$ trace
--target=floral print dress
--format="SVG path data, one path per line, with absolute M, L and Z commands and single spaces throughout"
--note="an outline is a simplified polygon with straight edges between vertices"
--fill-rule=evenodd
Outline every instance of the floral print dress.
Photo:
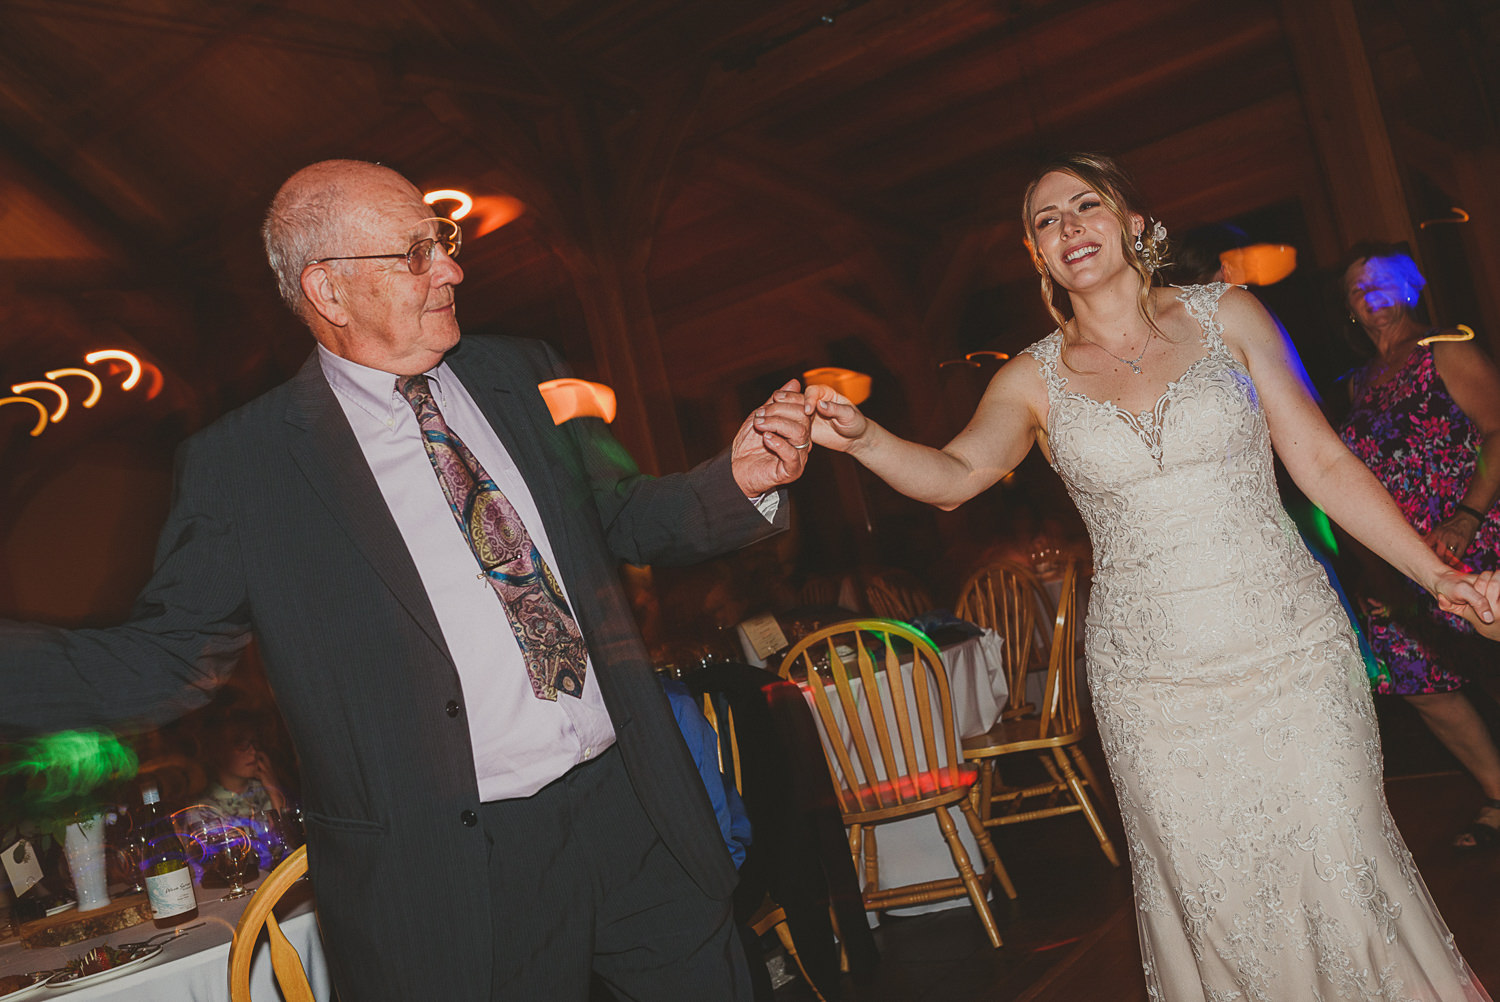
M 1475 471 L 1481 439 L 1477 427 L 1453 400 L 1436 368 L 1431 347 L 1414 346 L 1404 366 L 1384 384 L 1371 384 L 1369 367 L 1355 373 L 1352 386 L 1353 406 L 1341 430 L 1342 439 L 1388 489 L 1412 526 L 1422 534 L 1452 515 L 1467 490 Z M 1386 610 L 1367 616 L 1367 638 L 1385 670 L 1376 683 L 1376 692 L 1408 695 L 1453 691 L 1466 682 L 1430 640 L 1434 632 L 1446 629 L 1467 633 L 1473 629 L 1459 617 L 1440 612 L 1433 597 L 1413 582 L 1408 582 L 1415 611 L 1398 622 Z M 1490 510 L 1461 559 L 1472 570 L 1485 570 L 1500 567 L 1500 508 Z

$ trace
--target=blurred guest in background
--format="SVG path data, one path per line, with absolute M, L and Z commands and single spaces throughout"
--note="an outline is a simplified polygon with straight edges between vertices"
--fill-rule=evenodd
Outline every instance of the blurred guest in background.
M 1346 254 L 1341 280 L 1352 333 L 1372 357 L 1348 379 L 1351 408 L 1341 428 L 1342 438 L 1386 486 L 1408 519 L 1440 557 L 1454 565 L 1488 571 L 1500 566 L 1500 516 L 1493 507 L 1500 490 L 1500 371 L 1474 341 L 1442 340 L 1421 344 L 1434 335 L 1453 334 L 1421 319 L 1417 305 L 1426 280 L 1403 246 L 1362 241 Z M 1468 681 L 1454 637 L 1471 629 L 1459 617 L 1440 611 L 1435 600 L 1416 583 L 1396 577 L 1373 560 L 1363 580 L 1368 639 L 1384 668 L 1376 691 L 1401 695 L 1417 710 L 1428 727 L 1477 780 L 1486 799 L 1475 820 L 1454 842 L 1464 849 L 1500 845 L 1500 753 L 1485 723 L 1461 690 Z
M 244 715 L 231 718 L 210 735 L 207 743 L 208 765 L 212 780 L 196 800 L 231 818 L 251 818 L 271 811 L 284 812 L 288 803 L 284 783 L 277 775 L 258 737 L 255 722 Z

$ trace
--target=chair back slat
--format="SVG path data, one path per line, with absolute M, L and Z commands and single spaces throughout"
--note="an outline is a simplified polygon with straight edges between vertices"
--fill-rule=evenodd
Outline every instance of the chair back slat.
M 267 914 L 266 925 L 273 970 L 277 983 L 281 988 L 285 1002 L 315 1002 L 304 968 L 294 946 L 290 943 L 273 914 Z
M 779 670 L 782 678 L 793 679 L 793 667 L 800 660 L 802 671 L 808 681 L 807 690 L 812 693 L 814 708 L 824 728 L 833 728 L 829 733 L 837 734 L 837 716 L 834 712 L 817 667 L 817 662 L 820 645 L 825 646 L 830 662 L 837 658 L 831 634 L 826 631 L 818 631 L 797 644 L 785 657 Z M 842 812 L 848 813 L 869 808 L 857 782 L 839 782 L 842 777 L 855 777 L 855 770 L 847 749 L 842 741 L 823 741 L 823 748 L 830 772 L 836 780 L 834 784 Z M 835 695 L 840 697 L 840 707 L 845 708 L 844 694 L 835 689 Z
M 1054 737 L 1073 733 L 1081 727 L 1077 695 L 1077 630 L 1078 564 L 1070 561 L 1065 568 L 1060 598 L 1054 622 L 1047 678 L 1043 691 L 1043 703 L 1040 714 L 1039 737 Z
M 901 769 L 893 769 L 894 756 L 888 753 L 885 760 L 887 777 L 916 771 L 920 768 L 907 709 L 907 688 L 903 674 L 900 670 L 900 657 L 891 641 L 891 635 L 888 631 L 880 636 L 884 643 L 883 659 L 885 679 L 890 689 L 890 701 L 895 713 L 897 729 L 902 757 Z M 925 682 L 915 676 L 918 665 L 914 663 L 913 693 L 919 700 L 925 696 Z M 895 801 L 900 803 L 910 799 L 901 784 L 894 784 Z M 872 719 L 884 718 L 884 714 L 875 712 L 880 708 L 875 700 L 870 700 Z
M 945 773 L 948 782 L 957 782 L 962 763 L 954 730 L 951 691 L 941 658 L 929 639 L 909 625 L 891 620 L 852 620 L 827 627 L 802 639 L 783 659 L 779 674 L 792 680 L 801 673 L 825 733 L 825 754 L 846 814 L 897 806 L 923 797 L 922 772 Z M 913 663 L 909 673 L 902 669 L 898 641 L 911 646 Z M 838 655 L 835 638 L 853 643 L 854 656 L 846 660 Z M 817 654 L 827 651 L 829 679 L 821 678 L 816 666 Z M 838 702 L 836 711 L 828 692 L 832 691 Z M 915 728 L 911 719 L 913 708 L 917 718 Z

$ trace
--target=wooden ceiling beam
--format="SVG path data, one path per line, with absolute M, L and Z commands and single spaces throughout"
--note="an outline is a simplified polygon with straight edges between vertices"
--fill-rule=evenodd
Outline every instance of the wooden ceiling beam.
M 741 141 L 717 141 L 697 146 L 690 155 L 701 174 L 762 197 L 767 208 L 804 226 L 817 219 L 819 225 L 852 231 L 864 238 L 905 242 L 916 236 L 933 234 L 929 227 L 851 195 L 832 178 L 815 176 L 806 166 L 796 168 L 774 161 L 762 145 Z
M 821 100 L 832 84 L 830 77 L 842 72 L 866 82 L 880 76 L 886 64 L 873 55 L 885 48 L 900 48 L 906 58 L 941 51 L 948 43 L 1012 23 L 1026 6 L 1038 6 L 1037 0 L 1004 6 L 983 0 L 903 0 L 863 6 L 838 19 L 829 32 L 811 34 L 759 58 L 750 69 L 717 71 L 712 78 L 708 114 L 714 132 L 730 132 L 775 109 L 806 95 L 810 104 Z M 1071 8 L 1087 0 L 1056 0 Z
M 369 29 L 343 18 L 320 17 L 296 7 L 268 7 L 259 4 L 255 19 L 239 30 L 239 43 L 336 58 L 366 59 L 384 54 L 391 46 L 386 32 Z M 214 38 L 224 30 L 224 4 L 205 4 L 187 8 L 195 13 L 215 15 L 195 17 L 179 12 L 158 15 L 117 2 L 88 2 L 84 0 L 6 0 L 6 12 L 58 20 L 70 31 L 88 25 L 119 27 L 189 38 Z M 230 16 L 244 13 L 244 8 L 229 8 Z
M 1279 27 L 1274 19 L 1245 20 L 1236 31 L 1223 32 L 1207 42 L 1193 44 L 1187 32 L 1177 32 L 1170 44 L 1162 43 L 1161 56 L 1130 61 L 1124 74 L 1117 56 L 1109 57 L 1109 51 L 1132 47 L 1124 39 L 1111 38 L 1093 51 L 1081 53 L 1067 95 L 1051 101 L 1037 99 L 1031 74 L 1024 75 L 1013 89 L 988 95 L 964 106 L 945 110 L 916 126 L 896 157 L 866 156 L 855 176 L 865 190 L 884 190 L 914 181 L 960 159 L 1001 158 L 1004 151 L 1041 146 L 1068 147 L 1077 141 L 1040 142 L 1044 137 L 1069 135 L 1069 123 L 1106 105 L 1123 109 L 1131 107 L 1132 98 L 1161 84 L 1222 63 L 1233 53 L 1274 44 L 1279 38 Z M 1160 28 L 1142 28 L 1141 39 L 1158 37 Z M 851 161 L 859 160 L 858 150 L 844 154 Z M 1016 113 L 1030 106 L 1032 114 Z
M 125 159 L 109 150 L 87 151 L 60 125 L 68 110 L 39 90 L 34 81 L 17 76 L 12 63 L 0 52 L 0 121 L 29 153 L 30 162 L 68 179 L 80 200 L 79 204 L 90 211 L 108 206 L 102 218 L 118 220 L 120 230 L 141 237 L 145 231 L 164 232 L 168 225 L 161 207 L 169 201 L 164 192 L 154 190 L 121 173 L 113 164 Z

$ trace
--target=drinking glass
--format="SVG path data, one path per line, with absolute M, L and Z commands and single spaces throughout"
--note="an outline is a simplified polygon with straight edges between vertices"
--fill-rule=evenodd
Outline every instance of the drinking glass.
M 195 820 L 191 825 L 189 835 L 201 853 L 201 864 L 205 872 L 211 872 L 225 881 L 229 889 L 221 900 L 231 900 L 249 894 L 242 881 L 242 869 L 253 851 L 252 839 L 246 829 L 215 816 Z

